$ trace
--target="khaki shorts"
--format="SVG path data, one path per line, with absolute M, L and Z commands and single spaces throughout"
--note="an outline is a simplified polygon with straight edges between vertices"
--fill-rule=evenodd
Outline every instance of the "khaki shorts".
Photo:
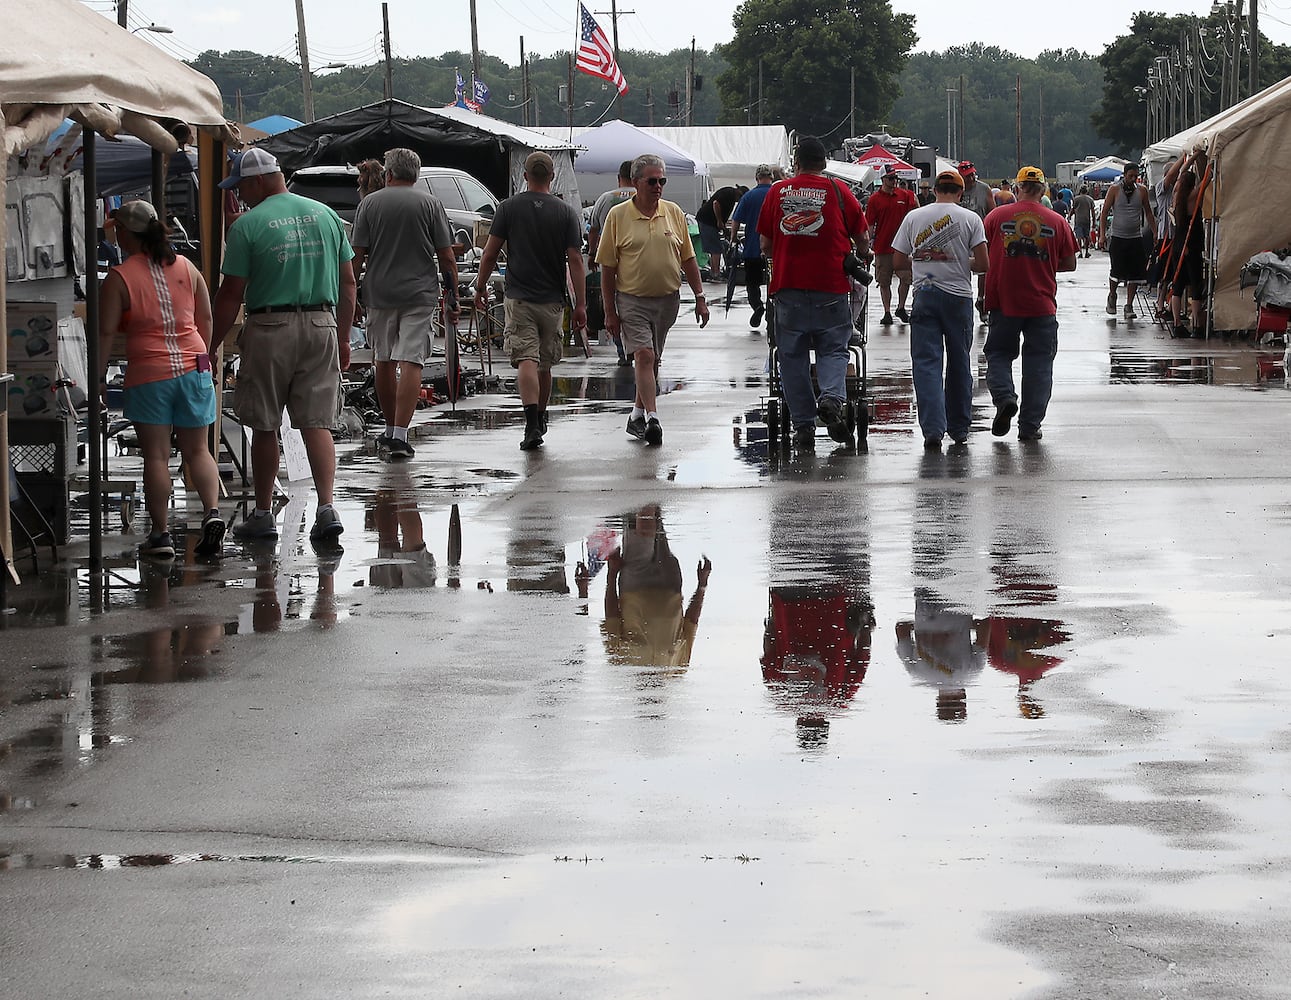
M 630 356 L 638 350 L 648 349 L 654 352 L 657 361 L 662 355 L 668 331 L 675 322 L 679 314 L 680 298 L 679 292 L 657 297 L 643 297 L 617 292 L 617 306 L 621 327 L 620 332 L 623 349 Z
M 288 409 L 293 426 L 300 428 L 332 428 L 336 421 L 340 374 L 335 318 L 330 312 L 301 312 L 249 315 L 240 335 L 241 358 L 233 408 L 239 422 L 256 430 L 276 431 L 280 428 L 283 409 Z
M 894 267 L 894 254 L 876 254 L 874 260 L 874 274 L 877 284 L 883 287 L 890 288 L 894 273 L 903 281 L 908 282 L 912 279 L 912 270 L 896 271 Z
M 563 303 L 536 303 L 508 298 L 504 300 L 505 318 L 505 347 L 510 357 L 511 366 L 518 368 L 519 363 L 526 360 L 536 362 L 541 370 L 548 370 L 562 358 L 561 342 L 562 322 L 565 308 Z
M 366 335 L 373 350 L 373 360 L 379 362 L 406 362 L 422 365 L 431 351 L 432 338 L 438 308 L 433 305 L 420 305 L 403 308 L 372 308 L 367 311 Z

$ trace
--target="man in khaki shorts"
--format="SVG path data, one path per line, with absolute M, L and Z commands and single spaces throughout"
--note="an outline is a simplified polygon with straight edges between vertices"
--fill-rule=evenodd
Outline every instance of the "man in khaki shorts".
M 475 308 L 484 312 L 488 307 L 488 281 L 504 242 L 507 248 L 507 268 L 505 278 L 505 345 L 517 374 L 517 388 L 524 408 L 526 425 L 520 448 L 527 451 L 542 446 L 547 427 L 547 410 L 551 389 L 551 367 L 561 360 L 561 327 L 567 295 L 566 267 L 574 292 L 573 328 L 580 329 L 586 325 L 585 274 L 581 250 L 581 219 L 575 210 L 549 191 L 555 167 L 549 154 L 536 150 L 525 161 L 526 190 L 501 202 L 495 214 L 480 263 L 476 287 Z
M 411 459 L 416 451 L 409 441 L 409 426 L 420 396 L 424 360 L 430 353 L 440 287 L 435 268 L 442 274 L 451 322 L 456 320 L 457 271 L 448 216 L 440 200 L 417 183 L 422 160 L 412 149 L 394 148 L 384 156 L 384 187 L 362 198 L 355 215 L 351 239 L 355 252 L 354 269 L 363 274 L 363 293 L 367 311 L 367 332 L 376 368 L 376 389 L 386 426 L 377 443 L 391 460 Z
M 606 327 L 611 334 L 622 336 L 624 350 L 634 357 L 636 395 L 626 433 L 655 446 L 662 444 L 663 433 L 656 409 L 658 367 L 668 332 L 679 314 L 682 270 L 696 298 L 695 315 L 702 328 L 707 324 L 709 313 L 685 215 L 677 204 L 661 199 L 666 180 L 663 160 L 649 153 L 633 160 L 632 179 L 635 193 L 631 200 L 613 207 L 607 217 L 598 248 L 597 262 L 601 265 Z
M 279 462 L 278 433 L 284 406 L 303 438 L 319 503 L 310 536 L 315 543 L 335 542 L 344 528 L 332 505 L 335 470 L 335 449 L 331 429 L 336 419 L 340 372 L 349 366 L 349 337 L 355 302 L 354 256 L 338 215 L 324 204 L 288 192 L 276 158 L 262 149 L 251 148 L 239 157 L 221 188 L 236 188 L 242 201 L 251 206 L 229 229 L 222 269 L 224 277 L 215 298 L 211 353 L 215 352 L 232 327 L 245 300 L 247 318 L 238 342 L 242 358 L 233 408 L 240 422 L 252 429 L 251 457 L 256 509 L 233 529 L 235 536 L 252 539 L 276 539 L 277 529 L 271 507 Z

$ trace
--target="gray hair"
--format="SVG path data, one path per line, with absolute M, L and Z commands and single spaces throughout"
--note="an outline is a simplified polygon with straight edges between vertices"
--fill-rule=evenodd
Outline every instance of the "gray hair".
M 632 172 L 631 179 L 634 181 L 640 178 L 646 169 L 652 167 L 665 168 L 665 163 L 659 156 L 652 154 L 644 154 L 632 160 Z
M 419 155 L 411 149 L 403 148 L 394 148 L 386 152 L 384 159 L 385 170 L 394 179 L 406 182 L 413 182 L 417 181 L 421 167 L 421 161 Z

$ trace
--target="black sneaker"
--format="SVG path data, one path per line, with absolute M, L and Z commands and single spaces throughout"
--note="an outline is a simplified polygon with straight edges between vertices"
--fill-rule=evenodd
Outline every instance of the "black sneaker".
M 663 438 L 663 433 L 660 421 L 656 418 L 649 418 L 646 425 L 644 438 L 647 444 L 654 446 L 658 446 L 662 444 Z
M 210 510 L 203 519 L 201 527 L 201 536 L 195 548 L 196 554 L 204 556 L 220 553 L 226 529 L 226 524 L 217 510 Z
M 548 431 L 548 411 L 544 409 L 540 411 L 539 418 L 539 427 L 542 435 L 544 436 Z
M 139 556 L 158 559 L 173 559 L 176 553 L 171 536 L 168 532 L 150 534 L 146 541 L 139 546 Z
M 520 444 L 520 449 L 524 451 L 530 451 L 539 448 L 543 443 L 543 432 L 540 424 L 536 424 L 526 427 L 524 435 Z
M 625 357 L 620 357 L 617 362 L 617 367 L 628 368 L 633 367 L 634 362 L 631 358 Z
M 847 443 L 850 439 L 850 432 L 846 418 L 846 410 L 844 404 L 836 398 L 830 397 L 822 397 L 818 403 L 817 410 L 817 417 L 825 426 L 831 439 L 838 443 Z
M 940 451 L 942 447 L 942 439 L 939 437 L 928 437 L 924 439 L 924 444 L 923 444 L 925 451 Z
M 644 414 L 637 416 L 630 416 L 627 422 L 626 429 L 626 433 L 630 436 L 639 440 L 645 439 L 646 433 L 646 420 Z
M 997 437 L 1001 437 L 1007 434 L 1010 428 L 1012 420 L 1018 411 L 1018 403 L 1014 400 L 1008 400 L 996 406 L 996 413 L 992 423 L 992 434 Z
M 909 315 L 905 307 L 898 307 L 895 311 L 895 317 L 904 324 L 909 324 Z
M 410 459 L 415 456 L 415 450 L 411 444 L 406 440 L 392 438 L 388 446 L 388 455 L 391 460 L 405 460 Z
M 1037 429 L 1026 431 L 1019 430 L 1018 437 L 1018 441 L 1037 441 L 1042 439 L 1043 433 L 1038 427 Z
M 889 313 L 885 313 L 879 323 L 884 326 L 889 326 L 893 325 L 893 316 Z
M 755 329 L 759 327 L 765 314 L 765 310 L 763 306 L 754 307 L 749 323 L 750 327 Z
M 394 439 L 392 435 L 382 433 L 376 437 L 375 442 L 378 450 L 388 449 Z
M 958 446 L 966 445 L 968 441 L 968 434 L 965 433 L 961 434 L 952 434 L 951 437 L 954 444 Z
M 331 506 L 317 510 L 315 521 L 310 532 L 310 541 L 316 543 L 333 543 L 343 532 L 343 526 L 339 516 Z
M 793 434 L 792 444 L 795 450 L 801 453 L 815 453 L 815 430 L 814 426 L 804 426 L 796 429 Z

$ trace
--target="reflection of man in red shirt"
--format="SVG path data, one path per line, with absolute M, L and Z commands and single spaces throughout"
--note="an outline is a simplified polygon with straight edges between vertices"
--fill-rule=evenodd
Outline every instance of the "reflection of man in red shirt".
M 871 194 L 865 212 L 870 231 L 875 260 L 874 274 L 879 288 L 884 312 L 881 325 L 891 325 L 893 321 L 891 306 L 891 285 L 894 272 L 894 253 L 892 241 L 907 213 L 918 206 L 913 192 L 898 186 L 897 166 L 889 163 L 884 169 L 880 188 Z M 905 324 L 910 320 L 905 306 L 911 282 L 911 270 L 896 272 L 898 279 L 898 305 L 895 316 Z
M 1036 652 L 1070 641 L 1071 636 L 1060 621 L 1041 619 L 991 616 L 976 623 L 978 645 L 985 646 L 988 660 L 992 667 L 1003 672 L 1013 674 L 1019 678 L 1018 702 L 1021 714 L 1028 718 L 1041 718 L 1044 714 L 1043 708 L 1031 698 L 1029 689 L 1036 680 L 1063 662 L 1063 658 Z

